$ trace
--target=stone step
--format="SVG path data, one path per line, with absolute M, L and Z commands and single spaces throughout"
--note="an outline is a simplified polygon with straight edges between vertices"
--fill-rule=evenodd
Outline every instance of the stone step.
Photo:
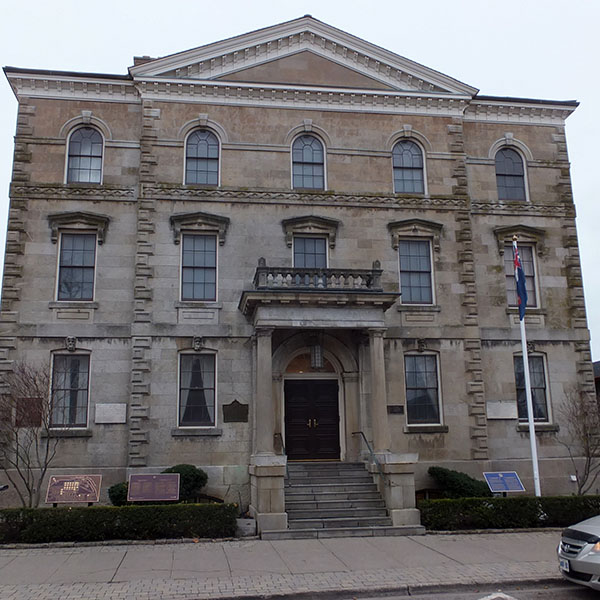
M 294 529 L 266 531 L 261 534 L 262 539 L 274 540 L 293 539 L 339 538 L 340 537 L 367 537 L 400 536 L 425 535 L 425 528 L 419 524 L 412 526 L 400 526 L 366 527 L 332 528 Z
M 290 473 L 294 472 L 311 471 L 316 469 L 333 470 L 365 470 L 365 466 L 364 463 L 355 463 L 331 461 L 332 462 L 288 462 L 288 470 Z
M 350 517 L 354 518 L 375 517 L 387 518 L 387 510 L 383 507 L 369 507 L 333 508 L 317 509 L 313 508 L 305 509 L 297 509 L 286 506 L 289 520 L 308 519 L 324 519 Z
M 378 491 L 362 491 L 340 492 L 309 492 L 307 491 L 299 492 L 286 491 L 285 496 L 286 503 L 300 501 L 314 501 L 318 502 L 338 500 L 342 501 L 353 500 L 380 500 L 381 496 Z
M 364 517 L 353 516 L 349 517 L 327 518 L 288 519 L 288 527 L 291 529 L 308 529 L 331 528 L 355 528 L 383 526 L 392 526 L 391 518 L 386 516 L 382 517 Z
M 287 482 L 287 487 L 294 487 L 297 485 L 306 485 L 313 484 L 315 485 L 331 483 L 335 481 L 336 484 L 343 483 L 373 483 L 373 479 L 367 472 L 362 474 L 352 475 L 326 476 L 312 476 L 293 478 L 290 477 Z
M 305 510 L 309 509 L 316 510 L 339 509 L 370 508 L 385 508 L 384 502 L 379 496 L 372 499 L 356 499 L 352 500 L 346 499 L 342 500 L 335 498 L 328 500 L 290 500 L 286 499 L 286 511 Z
M 373 483 L 333 483 L 309 484 L 297 484 L 292 486 L 288 486 L 285 490 L 286 492 L 309 493 L 321 493 L 344 492 L 364 492 L 377 491 L 377 486 Z

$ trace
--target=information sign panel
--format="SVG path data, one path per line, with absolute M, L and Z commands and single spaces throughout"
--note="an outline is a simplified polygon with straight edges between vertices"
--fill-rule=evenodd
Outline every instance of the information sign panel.
M 170 473 L 166 474 L 133 474 L 129 476 L 128 494 L 127 501 L 166 501 L 179 499 L 179 481 L 180 475 L 177 473 Z
M 56 504 L 59 503 L 76 503 L 80 502 L 89 503 L 97 503 L 99 499 L 102 477 L 102 475 L 85 475 L 50 476 L 46 497 L 46 503 Z
M 524 492 L 525 489 L 516 471 L 508 471 L 506 472 L 484 472 L 483 474 L 490 490 L 494 493 L 517 492 Z

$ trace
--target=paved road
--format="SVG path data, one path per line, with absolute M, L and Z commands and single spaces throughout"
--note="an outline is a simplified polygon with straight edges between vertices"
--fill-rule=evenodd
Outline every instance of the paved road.
M 555 553 L 559 531 L 538 531 L 526 533 L 434 535 L 407 537 L 379 537 L 276 541 L 246 540 L 174 544 L 108 545 L 104 546 L 0 549 L 0 600 L 114 600 L 196 600 L 226 598 L 256 598 L 272 595 L 296 595 L 302 593 L 306 599 L 333 592 L 351 598 L 354 592 L 417 594 L 431 590 L 431 586 L 496 584 L 500 582 L 560 581 Z

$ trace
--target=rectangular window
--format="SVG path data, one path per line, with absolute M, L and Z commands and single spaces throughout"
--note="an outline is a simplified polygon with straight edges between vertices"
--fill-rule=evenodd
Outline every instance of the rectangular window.
M 299 236 L 294 238 L 294 268 L 327 268 L 327 244 L 325 238 L 321 238 L 303 237 Z
M 216 301 L 217 243 L 216 235 L 197 235 L 188 234 L 183 236 L 182 251 L 182 289 L 181 296 L 182 300 L 201 301 Z
M 95 268 L 96 244 L 96 234 L 63 233 L 61 237 L 59 264 L 58 300 L 85 301 L 93 301 Z
M 215 426 L 215 354 L 181 354 L 180 359 L 179 412 L 179 426 Z
M 537 307 L 536 289 L 535 282 L 535 271 L 533 246 L 523 245 L 519 245 L 519 252 L 525 276 L 525 280 L 528 299 L 527 304 L 528 307 Z M 516 287 L 513 251 L 512 245 L 506 245 L 504 252 L 504 259 L 508 305 L 510 306 L 518 306 Z
M 84 355 L 68 354 L 70 355 L 54 355 L 52 374 L 52 405 L 50 427 L 87 427 L 87 421 L 90 356 Z
M 406 399 L 407 425 L 428 424 L 441 424 L 440 416 L 437 359 L 436 355 L 405 355 Z
M 534 420 L 535 421 L 544 422 L 548 422 L 548 411 L 546 393 L 546 387 L 544 362 L 543 356 L 528 356 Z M 522 421 L 527 421 L 528 417 L 526 397 L 526 392 L 523 361 L 522 356 L 514 356 L 514 366 L 517 396 L 518 418 Z
M 400 240 L 399 245 L 401 304 L 432 304 L 433 302 L 430 244 L 429 240 Z

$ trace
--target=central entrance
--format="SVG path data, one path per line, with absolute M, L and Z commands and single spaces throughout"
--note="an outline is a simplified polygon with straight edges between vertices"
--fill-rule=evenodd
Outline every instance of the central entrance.
M 288 459 L 293 460 L 339 460 L 340 455 L 338 388 L 338 380 L 317 379 L 295 380 L 284 381 L 285 409 L 285 440 Z

